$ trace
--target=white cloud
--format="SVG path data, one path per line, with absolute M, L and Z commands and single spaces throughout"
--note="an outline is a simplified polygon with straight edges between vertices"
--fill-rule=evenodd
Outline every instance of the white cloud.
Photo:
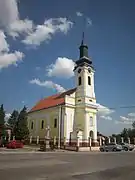
M 8 67 L 10 65 L 15 64 L 13 65 L 17 66 L 17 63 L 22 60 L 22 59 L 24 56 L 24 54 L 22 52 L 16 51 L 13 53 L 6 53 L 0 54 L 0 69 Z
M 41 68 L 37 66 L 36 69 L 37 71 L 41 69 Z
M 21 20 L 19 16 L 18 5 L 18 0 L 0 0 L 0 27 L 4 28 L 8 33 L 10 35 L 14 37 L 18 37 L 20 35 L 18 34 L 25 33 L 30 33 L 32 31 L 33 27 L 33 23 L 32 21 L 27 19 Z
M 126 122 L 124 121 L 131 122 L 133 123 L 135 121 L 135 117 L 130 116 L 128 117 L 120 116 L 120 121 Z
M 81 17 L 82 15 L 83 17 L 83 13 L 79 12 L 76 12 L 76 15 Z
M 120 120 L 123 121 L 130 121 L 132 119 L 122 116 L 120 116 Z
M 128 117 L 122 116 L 119 117 L 121 118 L 117 121 L 114 122 L 117 124 L 123 124 L 132 125 L 135 120 L 135 117 L 133 115 L 135 114 L 130 113 L 129 112 Z
M 47 20 L 46 19 L 43 25 L 37 25 L 34 31 L 27 36 L 26 37 L 22 42 L 25 44 L 30 45 L 39 46 L 42 42 L 46 41 L 48 42 L 52 37 L 55 33 L 60 32 L 65 33 L 65 35 L 72 26 L 74 24 L 66 18 L 51 18 Z
M 74 68 L 75 63 L 74 63 L 72 59 L 69 59 L 65 57 L 58 57 L 55 63 L 56 64 L 52 64 L 48 66 L 46 70 L 49 77 L 50 75 L 50 77 L 53 76 L 67 78 L 69 78 L 73 76 L 74 76 L 73 70 Z
M 113 118 L 109 116 L 105 116 L 104 115 L 100 116 L 100 118 L 111 121 L 112 119 Z
M 90 18 L 86 18 L 87 20 L 88 25 L 92 25 L 92 20 Z
M 65 90 L 61 85 L 57 84 L 53 83 L 55 82 L 49 81 L 41 81 L 38 79 L 34 79 L 30 81 L 31 84 L 35 84 L 40 86 L 49 88 L 54 89 L 58 92 L 60 92 L 60 93 L 65 91 Z
M 8 52 L 9 50 L 9 45 L 6 40 L 6 37 L 3 31 L 0 30 L 0 53 L 4 52 Z
M 5 122 L 7 122 L 11 115 L 10 113 L 6 113 L 5 116 Z
M 116 111 L 113 111 L 115 110 L 109 109 L 110 108 L 104 106 L 100 104 L 98 104 L 98 113 L 100 116 L 105 115 L 105 116 L 110 114 Z
M 6 40 L 6 36 L 5 36 L 4 32 L 0 31 L 0 69 L 5 68 L 12 64 L 17 65 L 17 62 L 21 61 L 24 56 L 25 55 L 21 52 L 17 51 L 13 52 L 9 52 L 9 45 Z
M 97 113 L 99 121 L 101 119 L 102 119 L 110 121 L 112 121 L 112 117 L 109 115 L 115 112 L 114 110 L 110 109 L 107 107 L 100 104 L 96 104 L 98 105 L 98 115 Z
M 135 119 L 135 113 L 129 113 L 128 116 L 130 117 L 134 117 Z
M 88 17 L 86 17 L 83 13 L 79 12 L 76 12 L 76 15 L 79 17 L 85 16 L 85 21 L 87 25 L 92 25 L 92 20 Z
M 26 19 L 24 20 L 18 20 L 14 22 L 11 24 L 10 23 L 9 30 L 9 35 L 11 35 L 13 37 L 17 37 L 21 34 L 23 33 L 26 34 L 32 33 L 34 26 L 33 22 L 30 20 Z
M 46 41 L 50 40 L 55 33 L 60 32 L 65 33 L 65 35 L 72 26 L 74 24 L 66 18 L 51 18 L 45 21 L 43 25 L 34 25 L 33 21 L 28 19 L 28 18 L 22 20 L 20 17 L 19 11 L 18 8 L 18 0 L 0 0 L 0 28 L 4 29 L 8 34 L 14 38 L 15 38 L 22 34 L 26 36 L 22 42 L 28 45 L 38 46 L 39 45 L 44 41 Z
M 118 120 L 114 121 L 116 125 L 117 124 L 121 124 L 132 125 L 132 122 L 130 121 L 119 121 L 121 120 L 117 121 Z
M 0 0 L 0 25 L 5 28 L 7 27 L 12 23 L 18 20 L 19 19 L 19 15 L 17 3 L 17 0 Z

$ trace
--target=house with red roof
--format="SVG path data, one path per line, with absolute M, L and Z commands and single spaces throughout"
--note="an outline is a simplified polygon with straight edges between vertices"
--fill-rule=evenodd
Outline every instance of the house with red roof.
M 80 55 L 79 59 L 75 63 L 74 71 L 75 77 L 75 88 L 70 89 L 65 92 L 46 97 L 42 99 L 35 105 L 31 109 L 28 114 L 28 125 L 30 132 L 30 136 L 35 137 L 39 136 L 39 138 L 44 138 L 48 135 L 50 137 L 55 137 L 59 140 L 59 145 L 64 138 L 68 144 L 69 143 L 76 140 L 77 136 L 79 136 L 80 141 L 87 145 L 89 137 L 93 138 L 92 139 L 92 145 L 95 146 L 97 145 L 97 118 L 96 120 L 97 107 L 95 94 L 94 87 L 94 77 L 95 69 L 94 69 L 91 57 L 88 56 L 88 46 L 84 44 L 83 39 L 80 48 Z

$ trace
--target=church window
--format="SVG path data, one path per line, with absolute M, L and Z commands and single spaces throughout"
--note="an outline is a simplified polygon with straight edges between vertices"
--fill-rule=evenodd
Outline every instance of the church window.
M 44 120 L 42 120 L 41 125 L 41 129 L 44 129 Z
M 34 125 L 33 121 L 31 124 L 31 129 L 33 129 Z
M 81 85 L 81 77 L 79 77 L 78 80 L 78 85 Z
M 78 72 L 79 74 L 81 71 L 81 69 L 79 69 Z
M 88 72 L 91 73 L 91 69 L 89 67 Z
M 90 126 L 93 126 L 93 117 L 90 116 Z
M 89 75 L 88 78 L 88 85 L 91 85 L 91 79 Z
M 54 122 L 54 128 L 57 128 L 57 119 L 55 117 Z

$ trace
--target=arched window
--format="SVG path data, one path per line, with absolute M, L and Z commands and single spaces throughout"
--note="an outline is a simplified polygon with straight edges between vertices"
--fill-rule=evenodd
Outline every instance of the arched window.
M 81 85 L 82 81 L 81 83 L 81 77 L 79 77 L 78 80 L 78 85 Z
M 90 126 L 93 126 L 93 117 L 90 117 Z
M 54 128 L 57 128 L 57 119 L 55 117 L 54 122 Z
M 93 140 L 94 136 L 94 133 L 95 132 L 91 131 L 90 130 L 89 135 Z
M 91 85 L 91 79 L 89 75 L 88 78 L 88 85 Z
M 42 120 L 41 125 L 41 129 L 44 129 L 44 120 Z
M 34 125 L 33 121 L 31 124 L 31 129 L 33 129 Z

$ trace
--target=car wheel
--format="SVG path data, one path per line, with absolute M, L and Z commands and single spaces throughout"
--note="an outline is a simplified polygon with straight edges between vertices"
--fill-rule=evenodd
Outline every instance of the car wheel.
M 123 149 L 126 151 L 128 151 L 128 148 L 126 147 Z
M 115 152 L 118 150 L 115 148 L 112 150 Z
M 102 148 L 99 150 L 102 152 L 104 152 L 104 149 Z

